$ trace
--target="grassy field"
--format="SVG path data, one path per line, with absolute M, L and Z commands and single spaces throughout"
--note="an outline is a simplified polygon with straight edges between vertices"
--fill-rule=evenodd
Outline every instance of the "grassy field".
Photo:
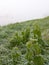
M 49 65 L 49 16 L 41 19 L 30 20 L 18 23 L 6 25 L 7 26 L 0 26 L 0 65 Z M 37 44 L 32 46 L 32 43 L 34 43 L 34 40 L 35 40 L 38 39 L 36 40 L 41 40 L 39 41 L 38 42 L 36 41 L 35 44 L 37 42 L 39 44 Z M 35 39 L 34 38 L 34 35 L 37 36 L 37 39 L 35 36 Z M 32 47 L 35 51 L 33 53 Z M 44 45 L 42 48 L 42 44 L 43 46 L 45 43 L 46 47 Z M 29 49 L 29 53 L 28 51 Z M 44 61 L 43 59 L 44 57 Z M 37 60 L 38 58 L 38 62 Z M 39 49 L 41 50 L 38 50 Z

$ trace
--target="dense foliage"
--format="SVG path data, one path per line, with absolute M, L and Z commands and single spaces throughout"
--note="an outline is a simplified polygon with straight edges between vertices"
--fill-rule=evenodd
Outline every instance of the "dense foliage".
M 32 20 L 20 23 L 11 24 L 6 26 L 0 26 L 0 65 L 49 65 L 49 17 L 42 19 Z

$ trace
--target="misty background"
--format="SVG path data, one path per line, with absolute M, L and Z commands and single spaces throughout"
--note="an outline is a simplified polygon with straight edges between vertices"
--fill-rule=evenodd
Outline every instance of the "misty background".
M 12 23 L 19 22 L 27 20 L 35 19 L 44 17 L 49 16 L 49 0 L 0 0 L 0 25 L 4 25 Z

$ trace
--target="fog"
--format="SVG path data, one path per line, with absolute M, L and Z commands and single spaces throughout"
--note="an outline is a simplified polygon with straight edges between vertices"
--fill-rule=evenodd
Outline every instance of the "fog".
M 19 22 L 32 19 L 40 18 L 44 17 L 49 16 L 49 0 L 0 0 L 0 25 L 4 25 L 12 23 Z

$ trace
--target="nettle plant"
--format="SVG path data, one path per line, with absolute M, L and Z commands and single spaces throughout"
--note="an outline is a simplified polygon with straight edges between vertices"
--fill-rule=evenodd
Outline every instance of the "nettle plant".
M 31 34 L 30 29 L 28 28 L 27 29 L 21 32 L 21 35 L 18 34 L 18 33 L 15 34 L 14 37 L 10 40 L 10 45 L 13 48 L 11 50 L 12 50 L 11 56 L 12 55 L 13 62 L 14 64 L 13 65 L 45 65 L 48 62 L 46 61 L 47 57 L 46 57 L 46 43 L 43 41 L 43 39 L 42 39 L 41 31 L 38 25 L 34 25 L 34 27 L 33 27 L 33 38 L 30 38 L 30 34 Z M 18 46 L 16 47 L 16 46 Z M 19 53 L 19 52 L 21 52 Z M 20 63 L 22 63 L 20 64 Z M 21 54 L 20 53 L 21 53 Z M 45 57 L 46 57 L 46 58 Z

